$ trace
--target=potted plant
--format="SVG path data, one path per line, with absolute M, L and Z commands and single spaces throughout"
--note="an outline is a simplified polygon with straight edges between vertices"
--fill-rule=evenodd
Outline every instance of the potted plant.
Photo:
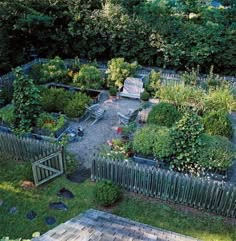
M 143 102 L 147 102 L 149 100 L 150 96 L 150 95 L 147 91 L 143 91 L 145 92 L 142 92 L 140 97 Z
M 109 90 L 110 97 L 112 100 L 116 100 L 117 96 L 117 89 L 115 87 L 111 87 Z

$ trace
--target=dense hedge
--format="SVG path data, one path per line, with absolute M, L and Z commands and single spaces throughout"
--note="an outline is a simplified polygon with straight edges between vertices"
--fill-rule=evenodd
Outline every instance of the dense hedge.
M 104 1 L 92 0 L 88 1 L 46 0 L 39 1 L 35 0 L 26 1 L 18 0 L 11 1 L 3 0 L 0 3 L 0 73 L 4 72 L 21 63 L 29 60 L 31 46 L 35 47 L 36 51 L 41 57 L 60 56 L 64 58 L 78 56 L 92 59 L 97 58 L 110 59 L 114 57 L 123 57 L 129 61 L 137 60 L 141 64 L 157 65 L 161 67 L 180 69 L 200 65 L 202 71 L 208 72 L 211 65 L 215 66 L 214 71 L 230 75 L 236 73 L 236 27 L 235 22 L 236 6 L 233 1 L 228 1 L 231 7 L 223 8 L 215 8 L 209 7 L 196 0 L 190 1 L 155 1 L 137 0 L 130 2 L 122 0 L 112 1 L 114 0 Z
M 179 120 L 181 116 L 179 112 L 174 105 L 169 103 L 162 102 L 153 107 L 148 116 L 147 122 L 150 124 L 155 124 L 161 126 L 171 127 L 175 122 Z

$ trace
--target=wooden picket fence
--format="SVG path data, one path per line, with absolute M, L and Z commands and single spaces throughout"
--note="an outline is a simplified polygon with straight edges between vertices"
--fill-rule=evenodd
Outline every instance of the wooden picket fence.
M 92 162 L 91 175 L 91 180 L 96 181 L 106 179 L 110 180 L 117 184 L 121 185 L 126 190 L 146 195 L 151 197 L 173 202 L 192 207 L 205 210 L 216 213 L 220 215 L 236 218 L 236 187 L 232 184 L 214 181 L 196 177 L 194 177 L 171 171 L 168 171 L 151 167 L 143 166 L 123 161 L 113 160 L 108 160 L 99 158 Z
M 15 136 L 14 134 L 0 133 L 0 154 L 14 160 L 18 161 L 31 162 L 34 180 L 36 186 L 46 182 L 59 175 L 63 174 L 65 167 L 63 149 L 63 147 L 59 145 L 47 142 L 40 141 L 22 137 Z

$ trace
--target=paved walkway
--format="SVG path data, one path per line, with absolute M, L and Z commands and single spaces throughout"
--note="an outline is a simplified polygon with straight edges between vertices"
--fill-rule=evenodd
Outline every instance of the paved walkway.
M 84 213 L 64 223 L 49 231 L 40 237 L 33 239 L 33 241 L 139 241 L 143 240 L 150 241 L 197 241 L 196 239 L 176 233 L 161 229 L 137 222 L 108 213 L 91 209 L 89 209 Z
M 72 122 L 71 127 L 75 128 L 82 127 L 84 130 L 84 136 L 80 142 L 70 143 L 67 148 L 69 152 L 75 155 L 76 160 L 78 160 L 81 165 L 86 168 L 90 168 L 92 159 L 99 151 L 101 145 L 106 143 L 107 140 L 110 140 L 118 137 L 116 131 L 119 125 L 117 111 L 125 114 L 128 113 L 128 109 L 135 109 L 139 107 L 141 103 L 137 100 L 127 99 L 122 99 L 114 101 L 109 99 L 104 101 L 101 105 L 105 108 L 106 112 L 104 118 L 100 120 L 91 127 L 92 120 L 77 122 Z

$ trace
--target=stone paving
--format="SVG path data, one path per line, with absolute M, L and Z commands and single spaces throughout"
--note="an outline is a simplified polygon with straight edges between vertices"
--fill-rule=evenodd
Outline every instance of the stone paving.
M 151 241 L 198 241 L 196 239 L 176 233 L 161 229 L 137 222 L 108 213 L 91 209 L 90 209 L 85 212 L 74 218 L 60 225 L 37 238 L 34 238 L 33 241 L 142 241 L 140 240 Z
M 102 101 L 101 105 L 106 111 L 103 119 L 99 120 L 98 122 L 91 126 L 90 125 L 93 120 L 74 122 L 71 123 L 71 127 L 76 129 L 81 126 L 84 130 L 84 135 L 81 141 L 68 144 L 67 150 L 71 153 L 75 155 L 76 160 L 78 160 L 79 164 L 86 168 L 90 168 L 92 159 L 99 151 L 99 148 L 101 148 L 101 145 L 106 143 L 107 140 L 110 140 L 118 137 L 116 131 L 119 125 L 119 121 L 118 117 L 117 112 L 120 112 L 124 114 L 128 113 L 128 109 L 134 109 L 138 108 L 141 104 L 138 100 L 128 99 L 123 99 L 115 100 L 107 99 Z

